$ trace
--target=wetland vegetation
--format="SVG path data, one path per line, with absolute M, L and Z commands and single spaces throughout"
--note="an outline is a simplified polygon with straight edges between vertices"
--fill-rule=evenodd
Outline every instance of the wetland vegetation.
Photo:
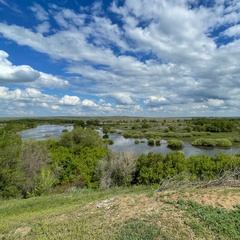
M 68 222 L 70 216 L 76 209 L 76 204 L 83 201 L 83 206 L 90 210 L 90 201 L 100 201 L 100 209 L 106 211 L 105 207 L 108 203 L 101 205 L 105 198 L 113 197 L 137 191 L 144 198 L 155 204 L 156 196 L 152 189 L 172 178 L 198 183 L 212 181 L 223 177 L 226 172 L 233 172 L 233 180 L 239 181 L 240 156 L 238 152 L 231 154 L 225 154 L 220 151 L 215 156 L 201 155 L 187 157 L 181 149 L 186 142 L 199 147 L 220 147 L 225 148 L 240 147 L 240 119 L 232 118 L 166 119 L 154 119 L 119 117 L 105 118 L 51 118 L 29 119 L 2 119 L 0 130 L 0 189 L 1 207 L 9 217 L 16 220 L 11 225 L 6 218 L 0 218 L 1 226 L 0 236 L 16 239 L 22 234 L 20 230 L 29 229 L 26 234 L 28 239 L 47 238 L 49 234 L 54 234 L 56 239 L 59 233 L 64 238 L 66 233 L 61 222 L 46 222 L 43 217 L 46 212 L 49 218 L 65 216 Z M 223 210 L 216 208 L 209 208 L 181 198 L 176 201 L 175 197 L 165 198 L 163 192 L 161 203 L 175 211 L 179 209 L 179 214 L 185 212 L 184 228 L 195 237 L 199 236 L 205 239 L 204 232 L 207 228 L 212 235 L 224 239 L 235 239 L 239 230 L 239 208 L 232 210 Z M 156 237 L 172 237 L 173 233 L 163 229 L 159 225 L 147 220 L 155 216 L 149 213 L 139 218 L 126 217 L 125 222 L 120 222 L 115 219 L 115 225 L 111 225 L 113 231 L 107 232 L 109 239 L 136 239 L 127 237 L 130 231 L 134 237 L 143 234 L 138 229 L 143 228 L 150 239 L 159 239 Z M 114 139 L 110 139 L 111 133 L 135 141 L 134 145 L 139 146 L 143 142 L 151 146 L 159 146 L 165 140 L 169 148 L 175 149 L 165 154 L 158 152 L 151 152 L 139 154 L 133 151 L 113 151 L 108 144 L 115 144 Z M 44 133 L 44 140 L 28 139 L 22 139 L 19 132 L 25 129 L 29 129 L 48 124 L 61 125 L 60 135 L 53 139 L 51 133 Z M 71 220 L 80 230 L 75 232 L 68 223 L 66 226 L 73 236 L 89 239 L 90 235 L 89 224 L 84 217 L 77 214 L 75 220 Z M 218 216 L 229 219 L 231 227 L 227 232 L 222 221 L 218 223 L 219 230 L 214 223 Z M 23 205 L 29 212 L 39 205 L 39 209 L 29 217 L 19 212 Z M 196 216 L 195 210 L 207 215 L 210 222 L 202 223 L 201 214 Z M 182 221 L 169 224 L 171 231 L 176 227 L 181 231 L 180 222 Z M 120 206 L 122 202 L 115 205 L 109 200 L 110 209 Z M 73 196 L 68 205 L 61 206 L 60 202 L 68 200 Z M 103 239 L 107 236 L 99 232 L 101 228 L 95 227 L 99 235 Z M 61 232 L 52 233 L 53 226 L 57 227 Z M 139 196 L 131 196 L 134 200 L 141 201 Z M 51 205 L 52 199 L 57 202 L 55 206 Z M 38 224 L 29 224 L 33 219 Z M 70 130 L 64 130 L 67 126 L 72 126 Z M 19 199 L 14 202 L 6 199 Z M 156 218 L 156 222 L 162 222 L 162 220 Z M 40 210 L 45 201 L 46 206 Z M 179 219 L 183 219 L 183 215 L 179 215 Z M 141 207 L 137 203 L 132 205 Z M 189 219 L 196 219 L 192 223 Z M 179 193 L 184 199 L 184 194 Z M 75 191 L 78 195 L 72 195 Z M 26 204 L 31 204 L 28 208 Z M 100 222 L 96 222 L 99 227 Z M 183 239 L 179 234 L 179 239 Z M 169 216 L 174 219 L 173 215 Z M 13 213 L 11 209 L 15 209 Z

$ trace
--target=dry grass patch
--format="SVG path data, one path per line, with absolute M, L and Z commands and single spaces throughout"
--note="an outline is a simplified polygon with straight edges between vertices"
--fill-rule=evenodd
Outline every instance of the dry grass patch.
M 240 189 L 238 188 L 229 188 L 218 187 L 214 188 L 200 189 L 177 191 L 169 191 L 158 193 L 157 194 L 161 199 L 165 200 L 169 200 L 177 202 L 179 199 L 183 199 L 189 201 L 194 201 L 202 205 L 210 205 L 214 207 L 218 207 L 220 206 L 227 209 L 233 209 L 236 205 L 240 204 Z

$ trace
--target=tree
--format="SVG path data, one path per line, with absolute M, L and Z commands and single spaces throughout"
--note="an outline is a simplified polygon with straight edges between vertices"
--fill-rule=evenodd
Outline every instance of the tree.
M 103 133 L 104 135 L 108 135 L 109 131 L 110 131 L 110 127 L 105 125 L 103 127 Z
M 31 139 L 32 140 L 27 140 L 23 142 L 21 150 L 21 158 L 24 164 L 24 169 L 26 181 L 25 185 L 23 187 L 23 192 L 24 196 L 25 196 L 35 190 L 39 181 L 36 181 L 42 173 L 42 172 L 44 168 L 46 172 L 51 170 L 46 170 L 47 166 L 50 162 L 50 153 L 47 146 L 46 142 L 42 141 L 38 141 Z M 54 175 L 53 172 L 52 175 Z
M 21 189 L 23 185 L 24 181 L 23 174 L 22 175 L 23 165 L 20 158 L 21 140 L 20 136 L 12 132 L 8 132 L 2 129 L 0 132 L 0 197 L 7 198 L 21 196 Z

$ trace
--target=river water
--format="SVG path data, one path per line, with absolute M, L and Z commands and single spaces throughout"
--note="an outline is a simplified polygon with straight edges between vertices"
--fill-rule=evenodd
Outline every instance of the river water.
M 146 142 L 142 143 L 136 144 L 134 139 L 125 139 L 122 135 L 116 134 L 109 134 L 109 138 L 114 140 L 114 144 L 109 146 L 109 149 L 119 151 L 133 151 L 139 154 L 151 152 L 156 152 L 164 154 L 164 155 L 168 153 L 174 151 L 167 147 L 167 142 L 163 139 L 160 146 L 156 146 L 150 147 L 147 143 L 147 139 L 140 139 Z M 32 129 L 28 129 L 20 132 L 20 134 L 23 140 L 27 139 L 31 139 L 31 138 L 39 140 L 45 140 L 51 138 L 57 138 L 61 136 L 63 128 L 69 131 L 73 130 L 73 126 L 69 125 L 40 125 L 37 127 Z M 199 148 L 193 147 L 189 142 L 185 142 L 181 151 L 184 152 L 186 157 L 193 155 L 199 155 L 201 154 L 213 156 L 220 152 L 228 154 L 233 154 L 236 152 L 240 151 L 240 148 L 221 149 L 219 148 Z M 98 131 L 100 135 L 102 135 L 102 131 Z

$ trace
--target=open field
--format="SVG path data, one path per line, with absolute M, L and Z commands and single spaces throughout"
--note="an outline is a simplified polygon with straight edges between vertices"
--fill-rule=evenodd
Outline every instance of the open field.
M 111 190 L 102 191 L 98 190 L 73 190 L 63 194 L 39 197 L 22 200 L 8 200 L 0 202 L 0 235 L 2 239 L 97 239 L 202 239 L 239 239 L 240 223 L 240 189 L 229 188 L 188 189 L 182 190 L 157 192 L 152 189 L 158 186 L 151 187 L 149 186 L 137 186 L 139 187 L 119 188 L 115 188 Z

